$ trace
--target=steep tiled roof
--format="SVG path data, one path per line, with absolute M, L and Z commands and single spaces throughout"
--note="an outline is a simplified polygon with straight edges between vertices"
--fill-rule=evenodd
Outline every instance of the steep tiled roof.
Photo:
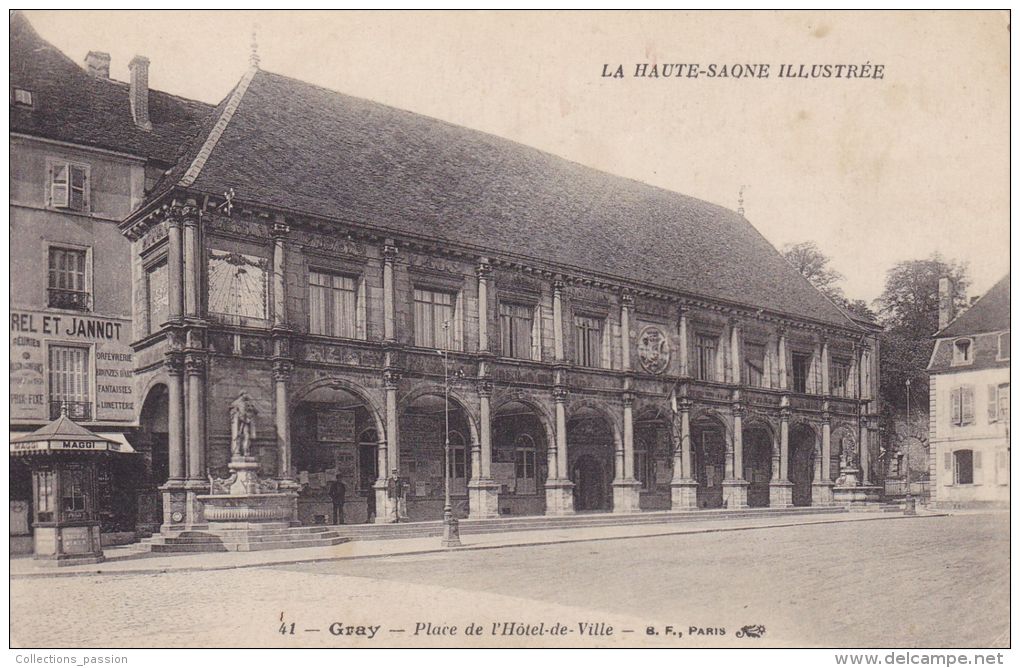
M 499 254 L 536 259 L 691 294 L 743 304 L 852 329 L 858 327 L 808 283 L 742 216 L 716 205 L 598 171 L 521 144 L 359 98 L 355 98 L 257 69 L 250 81 L 243 81 L 214 113 L 228 122 L 206 123 L 212 138 L 193 142 L 177 166 L 156 188 L 157 194 L 182 185 L 216 196 L 232 188 L 240 201 L 461 244 Z
M 122 152 L 153 159 L 168 165 L 175 162 L 182 145 L 201 129 L 201 121 L 210 113 L 211 105 L 149 89 L 149 114 L 152 125 L 151 131 L 142 130 L 134 122 L 130 108 L 128 84 L 91 76 L 81 67 L 39 36 L 21 12 L 12 12 L 10 19 L 10 86 L 32 91 L 34 105 L 30 108 L 10 104 L 10 131 L 61 141 Z
M 976 303 L 954 320 L 946 327 L 935 335 L 939 338 L 964 336 L 1010 329 L 1009 317 L 1010 313 L 1010 275 L 1007 274 L 979 299 Z

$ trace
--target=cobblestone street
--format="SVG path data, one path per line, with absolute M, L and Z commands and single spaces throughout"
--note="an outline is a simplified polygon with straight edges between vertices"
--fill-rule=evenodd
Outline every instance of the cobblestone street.
M 14 646 L 104 647 L 191 646 L 504 646 L 554 643 L 571 646 L 819 646 L 852 647 L 1008 646 L 1009 599 L 1008 514 L 987 514 L 806 526 L 331 562 L 207 572 L 12 580 L 11 640 Z M 557 621 L 568 627 L 564 636 L 492 636 L 493 622 L 544 623 L 546 634 Z M 760 639 L 735 637 L 742 626 L 761 624 L 767 630 Z M 484 627 L 481 635 L 465 637 L 466 626 L 473 621 Z M 607 630 L 598 623 L 614 626 L 612 635 L 587 635 Z M 456 636 L 440 632 L 457 625 Z M 683 635 L 669 635 L 667 625 Z

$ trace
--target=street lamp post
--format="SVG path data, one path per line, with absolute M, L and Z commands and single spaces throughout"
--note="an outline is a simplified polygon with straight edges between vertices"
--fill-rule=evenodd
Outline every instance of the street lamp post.
M 904 512 L 907 516 L 916 514 L 916 505 L 911 490 L 911 480 L 910 457 L 909 441 L 911 432 L 910 413 L 910 390 L 911 382 L 909 378 L 906 381 L 906 422 L 907 436 L 904 457 L 904 461 L 906 469 L 905 473 L 906 491 Z
M 442 542 L 442 547 L 457 547 L 462 545 L 459 536 L 459 524 L 457 519 L 453 516 L 450 485 L 451 459 L 449 413 L 449 395 L 450 391 L 449 374 L 450 320 L 446 320 L 443 324 L 446 341 L 446 346 L 444 350 L 440 351 L 444 358 L 444 405 L 445 433 L 444 456 L 445 460 L 444 481 L 444 499 L 443 520 L 444 524 Z

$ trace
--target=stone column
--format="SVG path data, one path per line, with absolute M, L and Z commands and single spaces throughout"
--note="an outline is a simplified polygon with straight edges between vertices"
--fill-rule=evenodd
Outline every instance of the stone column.
M 197 317 L 199 313 L 199 285 L 201 277 L 201 252 L 199 246 L 198 211 L 192 199 L 182 209 L 185 245 L 184 252 L 184 301 L 185 315 L 191 317 Z
M 277 480 L 291 480 L 291 436 L 289 422 L 289 383 L 294 364 L 287 360 L 278 359 L 273 362 L 273 373 L 275 389 L 275 421 L 278 453 L 277 462 Z
M 562 292 L 565 285 L 562 280 L 557 279 L 553 283 L 553 308 L 554 330 L 554 353 L 556 362 L 562 362 L 566 359 L 564 355 L 563 324 Z
M 623 371 L 628 372 L 632 370 L 631 363 L 631 347 L 630 342 L 631 338 L 630 323 L 630 314 L 634 300 L 633 296 L 626 292 L 621 295 L 621 358 Z
M 625 392 L 623 396 L 623 436 L 622 451 L 618 459 L 616 475 L 613 485 L 613 511 L 619 513 L 638 512 L 640 502 L 640 484 L 634 477 L 633 409 L 633 395 L 629 392 Z
M 397 248 L 392 239 L 386 239 L 382 248 L 383 268 L 383 282 L 384 340 L 389 341 L 395 341 L 395 299 L 394 276 L 394 265 L 398 252 Z
M 735 403 L 732 408 L 733 422 L 732 435 L 730 441 L 730 450 L 727 454 L 727 478 L 723 482 L 723 490 L 724 506 L 730 509 L 747 508 L 747 490 L 749 483 L 743 479 L 742 426 L 743 407 L 739 403 Z
M 279 221 L 273 224 L 271 232 L 274 247 L 273 264 L 273 291 L 274 295 L 273 306 L 273 327 L 281 327 L 286 325 L 286 269 L 285 240 L 290 231 L 289 226 Z
M 491 461 L 492 457 L 490 399 L 493 391 L 492 381 L 481 379 L 478 387 L 480 407 L 479 412 L 479 449 L 477 457 L 473 456 L 472 466 L 473 472 L 477 471 L 468 485 L 469 499 L 469 519 L 481 519 L 499 516 L 499 493 L 500 487 L 491 477 Z
M 385 400 L 385 417 L 386 441 L 380 445 L 379 460 L 379 477 L 374 486 L 376 497 L 376 523 L 391 523 L 396 521 L 396 508 L 394 500 L 388 496 L 388 486 L 391 479 L 399 475 L 399 443 L 398 420 L 396 394 L 401 377 L 400 371 L 387 368 L 383 373 Z
M 567 441 L 565 404 L 567 397 L 567 391 L 565 387 L 557 385 L 553 390 L 556 426 L 555 431 L 555 450 L 551 451 L 549 465 L 550 473 L 546 483 L 546 515 L 566 515 L 574 513 L 573 498 L 573 484 L 569 479 L 567 452 Z M 552 475 L 555 462 L 556 478 Z
M 681 306 L 679 310 L 678 335 L 679 337 L 679 355 L 680 375 L 687 378 L 690 375 L 689 370 L 689 353 L 688 330 L 688 310 L 685 306 Z
M 866 486 L 871 485 L 869 466 L 870 454 L 868 449 L 869 443 L 869 432 L 866 417 L 860 420 L 859 439 L 859 458 L 861 469 L 861 478 L 862 484 Z
M 778 466 L 773 472 L 773 477 L 770 483 L 770 507 L 784 508 L 792 506 L 792 484 L 789 479 L 789 424 L 791 413 L 788 404 L 788 397 L 781 398 Z
M 168 229 L 168 306 L 169 320 L 174 321 L 179 320 L 183 313 L 183 296 L 184 292 L 183 279 L 183 269 L 184 257 L 182 245 L 182 221 L 180 217 L 180 207 L 172 207 L 167 217 Z M 164 323 L 150 323 L 150 331 L 153 331 Z
M 693 463 L 690 424 L 690 414 L 692 407 L 692 400 L 685 398 L 678 400 L 679 426 L 679 447 L 674 451 L 673 476 L 671 483 L 671 509 L 675 511 L 693 510 L 697 508 L 697 482 L 693 476 Z
M 740 341 L 740 327 L 739 322 L 734 319 L 730 321 L 731 381 L 734 385 L 741 385 L 742 380 L 741 375 L 741 368 L 743 363 L 743 359 Z
M 819 459 L 814 468 L 814 480 L 812 486 L 812 505 L 831 505 L 833 501 L 833 485 L 830 475 L 831 447 L 830 438 L 830 416 L 827 402 L 823 403 L 823 420 L 821 430 L 821 441 Z
M 822 435 L 822 450 L 821 473 L 822 481 L 826 481 L 831 480 L 831 419 L 829 413 L 823 414 Z
M 821 392 L 823 396 L 829 396 L 831 391 L 829 367 L 829 344 L 827 338 L 823 338 L 821 345 L 821 376 L 822 390 Z
M 476 271 L 478 282 L 478 325 L 479 339 L 478 350 L 482 353 L 486 353 L 490 351 L 490 346 L 488 330 L 489 309 L 488 308 L 488 285 L 489 279 L 492 269 L 487 258 L 481 258 L 477 267 Z
M 183 380 L 184 363 L 183 356 L 177 352 L 167 353 L 165 364 L 167 370 L 168 404 L 168 432 L 169 478 L 160 488 L 163 494 L 163 519 L 161 531 L 166 532 L 184 528 L 184 523 L 186 508 L 186 497 L 184 489 L 187 474 L 186 467 L 185 438 L 185 414 Z
M 202 353 L 188 352 L 185 356 L 185 371 L 187 378 L 187 445 L 188 479 L 186 485 L 187 491 L 187 506 L 185 522 L 189 527 L 202 526 L 205 522 L 202 512 L 202 504 L 198 501 L 197 496 L 208 491 L 208 481 L 205 456 L 205 408 L 204 385 L 206 366 L 206 359 Z
M 778 365 L 779 389 L 785 390 L 789 389 L 788 373 L 787 366 L 787 339 L 785 329 L 781 329 L 779 333 L 778 346 Z

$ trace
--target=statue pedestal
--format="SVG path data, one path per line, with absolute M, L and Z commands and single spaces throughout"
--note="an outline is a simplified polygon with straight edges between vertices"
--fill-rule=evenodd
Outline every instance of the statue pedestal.
M 840 471 L 840 475 L 837 479 L 832 489 L 832 499 L 834 503 L 846 505 L 852 507 L 879 501 L 882 491 L 880 487 L 861 484 L 860 473 L 857 469 L 844 466 Z
M 229 491 L 230 495 L 250 495 L 259 493 L 258 464 L 256 458 L 251 457 L 235 456 L 228 465 L 228 469 L 232 472 L 232 481 Z
M 281 481 L 260 478 L 258 474 L 259 465 L 257 459 L 253 457 L 235 455 L 228 465 L 231 475 L 225 480 L 210 479 L 209 493 L 196 497 L 203 504 L 204 518 L 210 530 L 227 529 L 265 528 L 267 524 L 287 526 L 295 522 L 297 492 L 292 481 Z

